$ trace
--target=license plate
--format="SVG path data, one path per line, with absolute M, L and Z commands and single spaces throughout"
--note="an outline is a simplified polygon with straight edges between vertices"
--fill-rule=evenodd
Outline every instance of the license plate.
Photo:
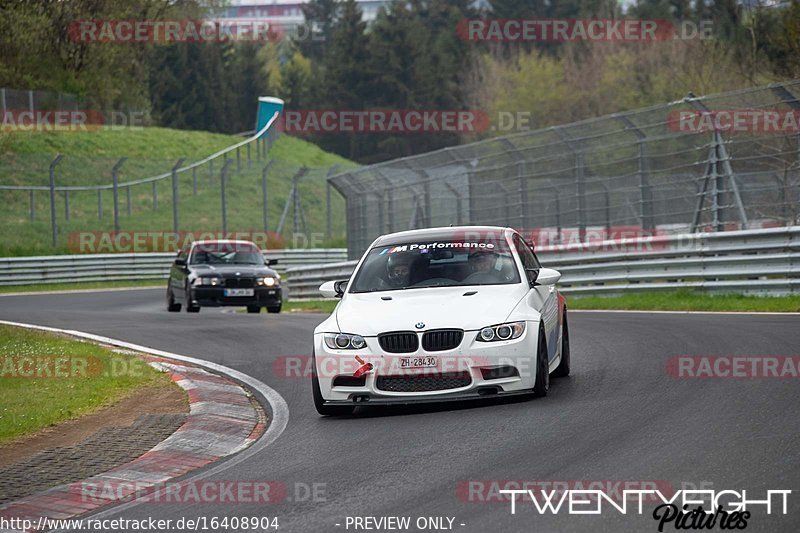
M 229 297 L 239 297 L 254 296 L 254 289 L 250 288 L 244 289 L 241 288 L 237 289 L 224 289 L 224 296 Z
M 400 368 L 422 368 L 437 367 L 437 359 L 434 357 L 416 357 L 412 358 L 400 358 Z

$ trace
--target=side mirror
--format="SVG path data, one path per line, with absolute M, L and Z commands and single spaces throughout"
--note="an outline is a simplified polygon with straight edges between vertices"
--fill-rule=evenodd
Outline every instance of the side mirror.
M 267 266 L 273 266 L 277 264 L 278 264 L 279 260 L 277 259 L 270 259 L 266 261 Z
M 561 276 L 560 272 L 556 270 L 548 268 L 542 268 L 538 270 L 538 274 L 535 280 L 535 285 L 546 286 L 555 285 L 559 280 Z
M 323 297 L 328 298 L 341 298 L 343 295 L 347 285 L 350 280 L 343 280 L 329 281 L 322 284 L 319 288 L 319 290 Z
M 179 257 L 175 259 L 174 264 L 177 266 L 186 266 L 187 262 L 188 261 L 184 258 Z

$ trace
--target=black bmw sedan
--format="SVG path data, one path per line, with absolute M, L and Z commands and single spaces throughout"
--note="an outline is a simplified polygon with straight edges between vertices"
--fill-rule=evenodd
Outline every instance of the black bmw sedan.
M 266 261 L 260 249 L 253 242 L 236 240 L 193 241 L 178 253 L 171 267 L 166 294 L 167 311 L 178 312 L 184 305 L 187 312 L 198 312 L 202 306 L 241 306 L 247 308 L 248 313 L 259 313 L 263 306 L 271 313 L 279 313 L 282 305 L 282 296 L 279 273 L 268 267 L 276 264 L 277 260 Z

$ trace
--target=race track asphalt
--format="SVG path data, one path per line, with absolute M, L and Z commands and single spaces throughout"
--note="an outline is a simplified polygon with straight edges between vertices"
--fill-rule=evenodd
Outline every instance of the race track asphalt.
M 277 375 L 273 363 L 282 356 L 309 355 L 312 330 L 325 317 L 314 314 L 251 315 L 206 308 L 199 315 L 164 311 L 162 290 L 143 289 L 112 292 L 0 297 L 0 319 L 80 330 L 223 364 L 263 381 L 282 395 L 289 407 L 289 423 L 282 435 L 265 450 L 214 476 L 218 481 L 278 481 L 288 487 L 287 500 L 269 504 L 176 502 L 140 505 L 120 512 L 123 518 L 170 518 L 278 516 L 281 531 L 355 531 L 346 527 L 346 516 L 410 516 L 413 532 L 417 517 L 454 517 L 453 530 L 467 532 L 546 531 L 658 531 L 651 503 L 645 503 L 643 514 L 622 514 L 606 506 L 601 515 L 538 514 L 527 499 L 512 516 L 509 502 L 467 501 L 457 489 L 472 480 L 613 481 L 657 481 L 660 487 L 747 490 L 752 499 L 763 499 L 767 490 L 790 489 L 789 514 L 754 509 L 747 531 L 798 531 L 800 519 L 800 379 L 677 379 L 667 374 L 667 360 L 676 355 L 798 356 L 800 351 L 800 316 L 620 313 L 591 312 L 570 314 L 573 376 L 553 381 L 549 396 L 543 399 L 488 400 L 473 404 L 365 410 L 351 418 L 320 418 L 312 407 L 310 380 Z M 317 490 L 316 498 L 307 497 L 308 487 Z M 669 523 L 663 531 L 676 531 Z

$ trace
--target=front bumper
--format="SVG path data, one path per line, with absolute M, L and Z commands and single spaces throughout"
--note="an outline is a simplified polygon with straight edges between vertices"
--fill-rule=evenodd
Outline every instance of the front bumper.
M 367 346 L 360 350 L 331 350 L 324 342 L 322 333 L 315 334 L 315 370 L 319 381 L 320 391 L 326 405 L 371 404 L 378 405 L 419 403 L 483 398 L 489 395 L 503 395 L 511 393 L 527 393 L 533 388 L 535 380 L 538 333 L 537 324 L 528 322 L 525 333 L 518 339 L 488 343 L 476 341 L 478 331 L 466 331 L 460 345 L 454 350 L 427 352 L 420 346 L 416 352 L 400 354 L 387 353 L 381 349 L 377 337 L 366 337 Z M 432 357 L 437 366 L 428 368 L 402 368 L 402 359 L 426 359 L 429 364 Z M 373 366 L 364 372 L 363 366 L 368 363 Z
M 254 287 L 252 296 L 224 296 L 224 287 L 203 286 L 193 287 L 191 296 L 193 303 L 202 306 L 210 307 L 227 306 L 241 306 L 256 305 L 268 307 L 273 307 L 282 304 L 282 289 L 279 287 Z

